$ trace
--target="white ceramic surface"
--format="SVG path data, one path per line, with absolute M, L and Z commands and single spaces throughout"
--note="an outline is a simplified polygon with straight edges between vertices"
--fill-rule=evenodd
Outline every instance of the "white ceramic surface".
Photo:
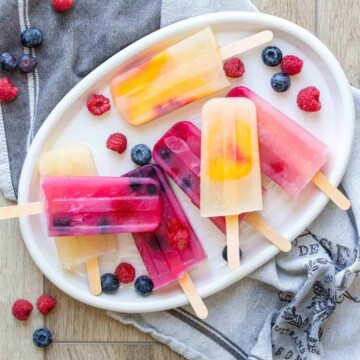
M 241 56 L 246 68 L 246 73 L 242 78 L 231 81 L 233 85 L 240 84 L 246 85 L 274 104 L 299 123 L 329 145 L 329 158 L 323 170 L 333 183 L 338 184 L 345 171 L 352 145 L 354 122 L 354 111 L 352 97 L 347 80 L 339 64 L 327 48 L 310 33 L 294 24 L 275 17 L 254 13 L 228 12 L 207 15 L 185 20 L 158 31 L 142 39 L 115 55 L 90 74 L 65 96 L 52 112 L 36 136 L 25 162 L 20 181 L 19 203 L 39 200 L 39 178 L 36 166 L 40 154 L 45 150 L 70 144 L 81 143 L 88 145 L 93 151 L 99 174 L 117 176 L 134 168 L 130 158 L 130 150 L 135 144 L 143 142 L 151 146 L 175 123 L 182 120 L 189 120 L 199 125 L 199 113 L 204 100 L 193 103 L 162 118 L 139 127 L 132 127 L 120 118 L 114 108 L 104 116 L 96 118 L 87 111 L 85 103 L 89 93 L 101 93 L 109 96 L 109 81 L 117 74 L 182 38 L 208 25 L 213 28 L 221 46 L 264 29 L 272 29 L 275 37 L 271 44 L 279 46 L 285 54 L 295 54 L 304 60 L 304 66 L 300 75 L 292 78 L 292 86 L 288 92 L 281 94 L 275 93 L 270 86 L 270 76 L 280 69 L 269 68 L 262 63 L 260 56 L 262 48 L 251 51 Z M 27 247 L 34 261 L 47 278 L 69 295 L 87 304 L 104 309 L 127 312 L 148 312 L 177 307 L 186 303 L 186 298 L 176 283 L 155 292 L 151 296 L 144 298 L 136 294 L 132 286 L 122 286 L 116 294 L 96 297 L 89 294 L 84 265 L 71 272 L 63 270 L 59 265 L 54 240 L 46 236 L 44 218 L 40 216 L 20 218 L 21 230 Z M 226 237 L 209 221 L 199 216 L 199 212 L 176 185 L 172 184 L 208 255 L 208 260 L 192 269 L 190 273 L 200 293 L 204 297 L 218 292 L 249 274 L 277 254 L 277 249 L 247 225 L 241 227 L 241 246 L 244 254 L 241 269 L 232 273 L 221 256 Z M 291 240 L 301 233 L 317 216 L 327 203 L 327 199 L 311 183 L 298 199 L 294 199 L 270 182 L 265 198 L 265 209 L 261 214 L 272 225 Z M 101 273 L 112 272 L 120 261 L 127 261 L 134 264 L 138 275 L 147 273 L 133 243 L 131 235 L 119 235 L 120 251 L 100 258 Z M 296 105 L 296 95 L 301 88 L 315 84 L 320 90 L 323 107 L 320 112 L 311 114 L 300 111 Z M 114 132 L 122 132 L 128 136 L 128 150 L 121 156 L 106 149 L 105 144 L 108 135 Z M 225 94 L 226 90 L 216 96 Z

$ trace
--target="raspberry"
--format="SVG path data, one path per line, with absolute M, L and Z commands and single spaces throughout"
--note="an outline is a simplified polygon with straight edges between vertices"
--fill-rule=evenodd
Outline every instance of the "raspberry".
M 99 116 L 110 110 L 111 107 L 109 99 L 105 97 L 102 95 L 101 95 L 94 94 L 90 95 L 87 101 L 87 107 L 90 112 L 94 115 Z
M 173 248 L 177 250 L 182 251 L 188 248 L 190 242 L 189 235 L 189 234 L 185 227 L 179 222 L 175 219 L 171 219 L 166 223 L 168 230 L 167 241 L 171 246 Z
M 8 102 L 12 100 L 17 96 L 18 92 L 18 88 L 13 84 L 9 78 L 0 78 L 0 102 Z
M 225 62 L 223 67 L 226 75 L 229 77 L 234 78 L 238 78 L 242 76 L 244 74 L 245 70 L 244 65 L 240 59 L 236 57 L 232 57 Z
M 52 5 L 55 10 L 59 12 L 63 12 L 68 10 L 71 8 L 72 8 L 74 0 L 51 0 Z
M 20 300 L 16 300 L 12 307 L 12 313 L 15 318 L 23 321 L 28 319 L 30 314 L 33 309 L 33 305 L 28 301 L 23 299 L 18 299 Z
M 295 75 L 300 73 L 302 69 L 303 65 L 303 60 L 295 56 L 291 55 L 287 55 L 282 59 L 281 64 L 281 68 L 283 72 L 289 75 Z
M 126 136 L 120 133 L 115 133 L 111 135 L 110 135 L 108 139 L 107 138 L 106 147 L 109 149 L 117 152 L 120 154 L 121 154 L 126 150 L 127 146 L 127 140 Z
M 306 112 L 315 112 L 320 110 L 321 108 L 321 104 L 319 99 L 320 97 L 320 92 L 316 87 L 312 86 L 311 86 L 301 90 L 297 96 L 297 104 L 300 109 Z
M 135 271 L 134 267 L 130 264 L 125 262 L 123 262 L 119 264 L 115 271 L 115 274 L 118 278 L 121 283 L 131 283 L 135 278 Z
M 55 307 L 57 302 L 55 298 L 54 297 L 50 295 L 44 294 L 39 297 L 36 303 L 36 305 L 38 309 L 41 314 L 46 315 Z

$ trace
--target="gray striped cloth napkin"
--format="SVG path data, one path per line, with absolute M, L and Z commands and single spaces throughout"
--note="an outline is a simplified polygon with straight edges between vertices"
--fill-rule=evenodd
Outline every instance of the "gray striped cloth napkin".
M 108 313 L 115 319 L 135 326 L 189 359 L 282 359 L 301 360 L 322 358 L 331 360 L 360 358 L 360 345 L 357 339 L 360 320 L 360 284 L 354 281 L 360 270 L 358 255 L 359 237 L 358 228 L 360 205 L 359 191 L 356 182 L 360 175 L 359 157 L 360 153 L 360 92 L 354 89 L 354 97 L 357 108 L 357 121 L 355 146 L 348 170 L 342 184 L 353 205 L 349 212 L 341 212 L 330 203 L 318 218 L 293 244 L 293 250 L 288 254 L 280 254 L 248 277 L 225 290 L 205 300 L 211 314 L 206 321 L 198 320 L 188 306 L 164 312 L 151 314 L 130 314 Z M 28 50 L 21 47 L 18 34 L 27 27 L 34 26 L 44 30 L 46 45 L 31 52 L 39 58 L 39 64 L 34 74 L 22 75 L 17 72 L 9 76 L 19 88 L 19 95 L 15 102 L 0 105 L 0 188 L 8 199 L 16 199 L 20 171 L 28 149 L 37 131 L 52 109 L 75 84 L 109 57 L 138 39 L 162 26 L 193 16 L 211 12 L 231 10 L 257 11 L 251 2 L 246 0 L 133 0 L 109 0 L 99 11 L 99 2 L 94 0 L 76 1 L 74 6 L 78 9 L 59 16 L 43 16 L 51 13 L 50 1 L 36 0 L 0 0 L 0 53 L 10 51 L 18 56 Z

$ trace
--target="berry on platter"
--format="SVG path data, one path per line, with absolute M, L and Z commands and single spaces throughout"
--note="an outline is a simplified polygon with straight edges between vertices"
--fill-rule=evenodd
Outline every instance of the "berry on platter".
M 273 75 L 271 79 L 271 85 L 273 89 L 277 92 L 284 92 L 288 90 L 291 84 L 290 78 L 287 74 L 281 73 L 277 73 Z
M 284 73 L 291 76 L 298 74 L 301 72 L 303 65 L 303 60 L 295 56 L 291 55 L 287 55 L 282 59 L 281 64 L 281 68 Z
M 240 59 L 236 57 L 232 57 L 225 62 L 223 67 L 225 72 L 226 76 L 233 78 L 238 78 L 242 76 L 245 72 L 245 68 L 243 63 Z
M 320 110 L 322 106 L 320 100 L 320 92 L 317 88 L 313 86 L 309 86 L 301 90 L 297 96 L 297 104 L 300 109 L 306 112 L 315 112 Z
M 106 146 L 107 148 L 116 152 L 120 154 L 124 153 L 127 147 L 127 140 L 126 136 L 120 133 L 115 133 L 111 135 L 110 135 L 108 139 L 107 138 Z
M 93 94 L 88 97 L 87 103 L 87 107 L 90 112 L 95 116 L 99 116 L 110 110 L 111 107 L 109 99 L 102 95 Z
M 227 252 L 227 246 L 225 246 L 222 251 L 222 255 L 223 259 L 227 262 L 228 261 Z M 242 258 L 242 251 L 243 250 L 239 249 L 240 259 Z
M 115 271 L 115 275 L 116 275 L 121 283 L 130 283 L 134 280 L 135 276 L 135 271 L 134 267 L 130 264 L 125 262 L 123 262 L 119 264 Z
M 33 27 L 29 27 L 21 33 L 20 40 L 22 45 L 29 48 L 33 48 L 37 47 L 41 45 L 43 41 L 43 36 L 42 32 L 38 29 Z
M 55 307 L 57 302 L 55 298 L 54 297 L 50 295 L 44 294 L 39 297 L 36 303 L 36 305 L 38 309 L 41 314 L 46 315 Z
M 33 306 L 29 301 L 22 299 L 20 299 L 15 301 L 12 307 L 12 313 L 15 318 L 19 320 L 24 321 L 28 319 L 32 310 L 33 310 Z
M 115 292 L 119 287 L 119 281 L 116 275 L 109 273 L 107 273 L 101 276 L 101 283 L 102 291 L 107 294 L 111 294 Z
M 37 346 L 41 348 L 45 348 L 46 347 L 52 343 L 52 333 L 46 328 L 38 328 L 33 334 L 33 343 Z
M 143 296 L 148 296 L 152 291 L 154 287 L 154 285 L 152 281 L 148 276 L 142 275 L 143 276 L 139 276 L 136 280 L 134 286 L 137 293 Z
M 18 88 L 13 84 L 9 78 L 0 78 L 0 102 L 8 102 L 16 98 L 16 97 L 18 93 Z
M 1 69 L 6 70 L 12 70 L 16 69 L 18 62 L 16 58 L 11 53 L 7 52 L 0 55 L 0 63 Z
M 278 66 L 281 63 L 282 59 L 282 54 L 281 50 L 277 47 L 273 46 L 267 46 L 262 52 L 262 59 L 265 65 L 272 67 Z
M 29 73 L 33 71 L 36 67 L 37 65 L 37 61 L 35 57 L 29 54 L 24 54 L 19 58 L 18 62 L 18 65 L 20 70 L 25 73 Z
M 151 159 L 152 155 L 151 151 L 147 145 L 143 144 L 138 144 L 133 147 L 131 151 L 131 158 L 134 163 L 138 165 L 144 165 L 148 163 Z
M 72 8 L 73 6 L 74 0 L 51 0 L 51 3 L 54 9 L 55 10 L 59 12 L 64 12 Z

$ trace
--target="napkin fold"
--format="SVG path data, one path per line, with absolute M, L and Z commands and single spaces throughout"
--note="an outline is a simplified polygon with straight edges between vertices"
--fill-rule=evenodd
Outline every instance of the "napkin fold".
M 357 339 L 360 320 L 360 284 L 354 281 L 360 271 L 358 226 L 360 206 L 359 188 L 356 183 L 360 175 L 360 91 L 353 89 L 356 111 L 355 145 L 347 172 L 342 183 L 343 189 L 352 202 L 352 208 L 346 212 L 340 211 L 330 202 L 314 223 L 295 240 L 291 253 L 278 255 L 248 277 L 221 292 L 206 299 L 210 315 L 206 321 L 197 319 L 189 306 L 153 314 L 122 314 L 109 312 L 110 316 L 124 323 L 131 324 L 154 337 L 188 359 L 253 359 L 257 360 L 282 359 L 298 360 L 323 358 L 331 360 L 360 358 L 360 345 Z M 181 0 L 138 0 L 130 2 L 125 0 L 108 1 L 105 5 L 94 0 L 76 1 L 75 7 L 81 8 L 81 18 L 76 10 L 63 14 L 53 12 L 49 1 L 38 0 L 26 1 L 12 1 L 0 0 L 0 18 L 7 21 L 0 21 L 0 52 L 10 51 L 17 56 L 29 51 L 19 43 L 19 32 L 30 26 L 39 27 L 44 33 L 44 46 L 30 52 L 38 58 L 38 66 L 34 73 L 26 75 L 15 72 L 10 74 L 1 73 L 0 77 L 9 76 L 19 88 L 18 100 L 0 106 L 0 188 L 8 199 L 16 200 L 20 171 L 28 149 L 37 131 L 52 109 L 74 85 L 109 57 L 128 45 L 163 26 L 193 16 L 211 12 L 231 10 L 256 11 L 255 6 L 248 0 Z

